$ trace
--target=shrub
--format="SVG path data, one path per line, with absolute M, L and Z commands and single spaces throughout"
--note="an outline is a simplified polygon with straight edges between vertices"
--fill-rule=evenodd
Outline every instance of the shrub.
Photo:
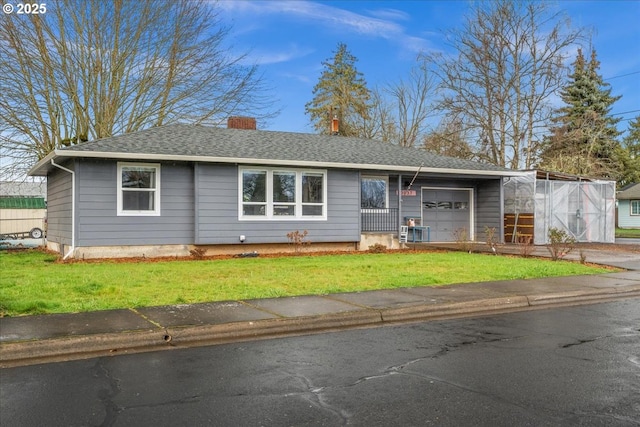
M 546 245 L 551 255 L 552 260 L 558 260 L 563 258 L 574 249 L 575 239 L 564 230 L 553 228 L 550 228 L 548 234 L 550 244 Z
M 375 243 L 377 244 L 371 245 L 368 248 L 368 252 L 373 253 L 382 253 L 386 252 L 387 248 L 387 246 L 379 243 Z
M 533 253 L 534 247 L 532 237 L 527 235 L 523 235 L 520 233 L 516 233 L 516 243 L 518 247 L 520 255 L 524 257 L 529 257 Z
M 193 259 L 203 259 L 206 253 L 206 250 L 202 248 L 195 248 L 191 250 L 190 249 L 190 253 Z
M 486 243 L 488 246 L 490 251 L 497 255 L 497 250 L 498 242 L 496 234 L 496 229 L 495 227 L 491 227 L 485 226 L 485 230 L 484 228 L 486 239 Z
M 461 251 L 467 252 L 471 252 L 473 247 L 473 243 L 469 239 L 468 229 L 464 228 L 457 228 L 453 233 L 453 236 L 456 243 L 457 248 Z
M 293 231 L 286 234 L 289 241 L 289 244 L 293 245 L 296 253 L 301 252 L 303 246 L 311 243 L 310 241 L 306 240 L 308 233 L 307 229 L 301 232 L 298 230 Z
M 587 260 L 587 256 L 585 252 L 581 249 L 580 250 L 579 254 L 580 256 L 580 263 L 582 264 L 586 264 Z

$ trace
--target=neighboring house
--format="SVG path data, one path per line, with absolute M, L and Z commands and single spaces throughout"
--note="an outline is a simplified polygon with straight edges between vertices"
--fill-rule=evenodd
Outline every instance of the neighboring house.
M 410 218 L 430 230 L 419 229 L 417 237 L 434 241 L 453 241 L 455 229 L 466 229 L 471 239 L 482 239 L 485 226 L 503 230 L 503 178 L 520 173 L 495 166 L 435 155 L 420 149 L 405 148 L 369 140 L 336 136 L 255 130 L 255 120 L 230 117 L 228 129 L 191 125 L 175 125 L 159 127 L 55 150 L 35 165 L 29 175 L 48 177 L 48 246 L 66 256 L 85 257 L 186 255 L 196 246 L 212 253 L 234 253 L 254 251 L 284 251 L 289 241 L 287 233 L 306 230 L 313 250 L 365 250 L 374 242 L 397 247 L 400 228 Z
M 16 182 L 2 181 L 0 184 L 0 239 L 12 239 L 29 237 L 34 238 L 42 238 L 45 230 L 46 206 L 46 182 Z
M 625 187 L 617 194 L 618 204 L 618 228 L 631 228 L 640 229 L 640 183 L 632 184 Z

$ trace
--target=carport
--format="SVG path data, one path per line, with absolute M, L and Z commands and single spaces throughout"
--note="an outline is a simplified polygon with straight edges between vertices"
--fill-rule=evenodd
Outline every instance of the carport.
M 555 228 L 565 231 L 578 242 L 590 242 L 611 243 L 615 242 L 615 181 L 610 181 L 536 170 L 526 171 L 522 175 L 504 178 L 504 233 L 506 242 L 517 242 L 519 237 L 530 238 L 534 244 L 548 244 L 548 230 Z

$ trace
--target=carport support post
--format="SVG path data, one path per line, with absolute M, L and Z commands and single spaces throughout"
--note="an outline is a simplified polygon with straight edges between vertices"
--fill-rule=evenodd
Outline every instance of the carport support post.
M 402 224 L 403 226 L 402 217 L 402 176 L 400 173 L 398 176 L 398 193 L 397 191 L 398 197 L 398 223 L 397 232 L 399 245 L 401 241 L 400 237 L 401 229 Z

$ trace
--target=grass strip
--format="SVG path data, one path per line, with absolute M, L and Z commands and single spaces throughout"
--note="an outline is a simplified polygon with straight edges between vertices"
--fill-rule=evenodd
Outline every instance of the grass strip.
M 640 238 L 640 229 L 626 229 L 616 228 L 615 235 L 616 238 Z

